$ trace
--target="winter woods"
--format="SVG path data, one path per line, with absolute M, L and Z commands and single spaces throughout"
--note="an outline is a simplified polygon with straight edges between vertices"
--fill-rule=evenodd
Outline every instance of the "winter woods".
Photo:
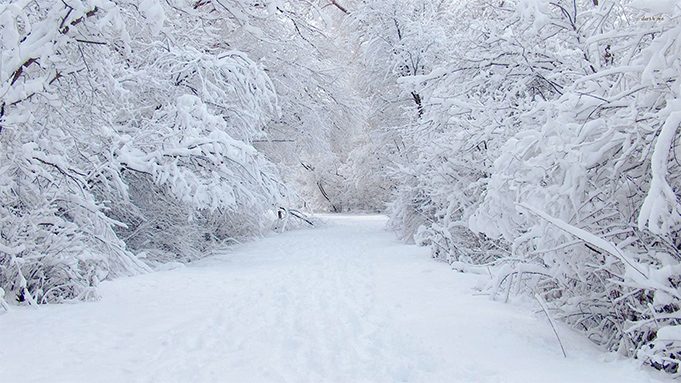
M 9 303 L 36 304 L 95 298 L 98 281 L 148 271 L 166 262 L 189 262 L 222 245 L 267 232 L 279 207 L 350 211 L 390 211 L 390 225 L 403 238 L 431 247 L 433 255 L 459 270 L 489 274 L 489 293 L 507 298 L 513 294 L 539 297 L 553 317 L 574 326 L 597 344 L 678 376 L 681 345 L 681 161 L 681 7 L 673 1 L 520 0 L 471 2 L 386 0 L 376 1 L 195 1 L 19 0 L 0 5 L 0 285 Z

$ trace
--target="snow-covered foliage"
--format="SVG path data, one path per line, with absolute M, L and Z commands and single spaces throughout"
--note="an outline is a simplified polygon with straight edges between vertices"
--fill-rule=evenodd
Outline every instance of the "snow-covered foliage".
M 431 247 L 433 255 L 462 270 L 489 272 L 491 294 L 515 292 L 537 297 L 556 317 L 582 330 L 595 342 L 681 377 L 681 161 L 681 6 L 675 1 L 631 0 L 616 2 L 593 0 L 430 1 L 144 0 L 13 0 L 0 5 L 0 311 L 8 302 L 34 304 L 96 298 L 96 285 L 103 279 L 145 272 L 165 262 L 192 261 L 221 245 L 299 223 L 307 225 L 303 211 L 382 211 L 388 204 L 392 226 L 403 239 Z
M 0 6 L 0 214 L 0 284 L 7 292 L 6 300 L 35 304 L 96 297 L 95 288 L 99 280 L 147 271 L 154 264 L 178 259 L 186 260 L 201 256 L 216 244 L 251 236 L 270 228 L 277 208 L 286 204 L 286 190 L 274 165 L 254 147 L 254 141 L 265 139 L 268 126 L 281 115 L 275 86 L 264 67 L 232 45 L 245 33 L 264 40 L 268 37 L 258 24 L 267 26 L 285 2 L 211 1 L 125 1 L 88 0 L 68 1 L 13 1 Z
M 520 288 L 539 289 L 567 321 L 585 330 L 592 339 L 624 354 L 635 355 L 656 367 L 676 374 L 681 373 L 678 362 L 681 339 L 662 336 L 665 331 L 680 324 L 681 276 L 680 208 L 681 168 L 677 160 L 680 117 L 679 108 L 681 65 L 680 12 L 667 14 L 653 24 L 641 22 L 646 14 L 633 9 L 623 12 L 609 5 L 578 9 L 580 54 L 585 59 L 572 70 L 580 75 L 570 82 L 555 99 L 539 103 L 521 118 L 522 129 L 504 145 L 494 164 L 485 198 L 469 222 L 472 229 L 510 244 L 511 260 L 496 277 Z M 547 11 L 543 14 L 546 19 L 560 19 Z M 630 26 L 621 22 L 625 17 L 635 21 Z
M 376 99 L 389 95 L 392 119 L 374 126 L 375 134 L 390 137 L 368 151 L 383 151 L 390 140 L 403 154 L 384 156 L 387 177 L 397 184 L 391 203 L 392 225 L 405 238 L 431 247 L 434 256 L 449 261 L 456 269 L 473 270 L 482 265 L 493 274 L 492 291 L 539 293 L 558 317 L 584 331 L 595 342 L 673 374 L 681 374 L 678 329 L 681 324 L 681 241 L 681 166 L 679 162 L 681 67 L 681 6 L 671 1 L 665 7 L 657 2 L 541 1 L 524 0 L 498 2 L 429 2 L 425 4 L 385 1 L 363 6 L 354 23 L 372 32 L 359 35 L 376 79 L 368 90 Z
M 256 24 L 262 33 L 254 34 L 248 29 L 237 30 L 232 46 L 244 52 L 264 67 L 275 89 L 282 113 L 267 125 L 268 136 L 254 141 L 254 146 L 277 164 L 283 179 L 293 188 L 287 197 L 307 210 L 343 211 L 354 208 L 359 201 L 353 200 L 351 173 L 348 169 L 349 153 L 354 147 L 355 138 L 363 129 L 367 107 L 357 94 L 354 77 L 359 68 L 345 32 L 338 27 L 344 14 L 334 7 L 326 7 L 328 1 L 314 2 L 289 1 L 277 4 L 276 18 L 269 17 L 266 22 Z

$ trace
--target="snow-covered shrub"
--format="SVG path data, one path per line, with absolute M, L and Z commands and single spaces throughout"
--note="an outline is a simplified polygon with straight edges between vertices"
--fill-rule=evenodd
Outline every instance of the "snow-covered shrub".
M 194 258 L 204 253 L 204 245 L 234 237 L 242 238 L 257 234 L 266 226 L 266 211 L 275 207 L 283 189 L 278 180 L 277 172 L 248 142 L 263 135 L 260 126 L 268 113 L 273 113 L 276 100 L 270 82 L 253 62 L 237 52 L 208 55 L 184 49 L 175 54 L 159 54 L 150 71 L 166 72 L 165 81 L 150 89 L 139 83 L 144 98 L 134 100 L 137 105 L 148 105 L 127 121 L 126 125 L 140 126 L 115 144 L 111 156 L 125 172 L 124 179 L 129 186 L 129 199 L 113 208 L 113 215 L 127 226 L 119 230 L 131 249 L 148 251 L 157 250 L 154 262 L 159 262 L 159 251 L 166 252 L 170 258 Z M 228 232 L 230 216 L 239 216 L 239 223 L 232 232 Z M 160 73 L 152 78 L 162 78 Z M 217 217 L 225 219 L 222 223 Z
M 9 294 L 8 300 L 33 304 L 94 297 L 98 280 L 147 271 L 149 267 L 134 254 L 145 255 L 150 263 L 197 256 L 211 243 L 221 243 L 231 238 L 252 236 L 269 226 L 269 211 L 276 207 L 284 189 L 272 164 L 254 149 L 250 141 L 264 135 L 263 127 L 278 111 L 273 86 L 263 69 L 242 53 L 229 48 L 224 41 L 230 23 L 210 12 L 186 3 L 84 1 L 64 2 L 46 0 L 37 2 L 16 2 L 0 5 L 1 28 L 0 103 L 0 284 Z M 247 3 L 229 2 L 234 9 L 247 10 Z
M 100 279 L 144 271 L 147 267 L 127 250 L 123 241 L 115 235 L 114 228 L 119 223 L 106 216 L 106 205 L 92 191 L 98 177 L 111 169 L 98 155 L 99 150 L 110 143 L 111 130 L 99 109 L 108 107 L 90 94 L 101 83 L 95 78 L 87 81 L 91 63 L 83 60 L 90 45 L 94 47 L 104 30 L 114 30 L 115 20 L 103 17 L 114 8 L 114 4 L 106 1 L 85 1 L 68 3 L 45 1 L 43 2 L 1 4 L 2 26 L 0 80 L 0 152 L 2 156 L 0 198 L 0 284 L 10 295 L 7 300 L 34 304 L 69 299 L 87 299 L 94 296 L 93 288 Z
M 393 204 L 393 216 L 404 216 L 408 210 L 426 217 L 418 228 L 396 224 L 406 229 L 401 234 L 408 238 L 415 236 L 417 242 L 431 246 L 434 256 L 453 262 L 462 262 L 478 264 L 492 262 L 507 255 L 508 251 L 503 244 L 471 231 L 468 227 L 468 219 L 475 210 L 486 190 L 494 160 L 498 156 L 507 139 L 523 127 L 518 117 L 538 102 L 556 97 L 565 80 L 559 77 L 565 64 L 553 54 L 561 40 L 549 40 L 528 29 L 518 28 L 527 17 L 512 5 L 494 6 L 487 4 L 464 4 L 456 6 L 456 18 L 451 19 L 450 35 L 457 44 L 451 46 L 450 56 L 434 68 L 430 73 L 401 79 L 401 85 L 420 94 L 423 101 L 423 112 L 419 120 L 403 128 L 405 141 L 411 142 L 412 156 L 400 169 L 404 171 L 408 181 L 399 183 L 400 194 L 414 194 L 412 199 L 402 197 L 402 203 Z
M 679 139 L 681 56 L 679 11 L 654 25 L 618 26 L 619 34 L 605 29 L 590 36 L 584 49 L 603 52 L 605 56 L 599 59 L 555 101 L 543 103 L 526 116 L 524 129 L 508 142 L 495 164 L 488 192 L 471 223 L 473 228 L 492 237 L 502 237 L 513 245 L 513 262 L 498 275 L 498 280 L 540 291 L 565 320 L 586 331 L 591 339 L 623 354 L 636 355 L 655 367 L 679 374 L 679 340 L 668 337 L 681 320 L 679 291 L 681 210 L 681 167 L 675 159 L 679 153 L 674 142 Z M 629 18 L 639 20 L 641 13 L 631 12 Z
M 681 168 L 678 157 L 681 60 L 679 38 L 680 8 L 671 2 L 667 8 L 653 2 L 612 3 L 585 1 L 506 1 L 499 4 L 464 3 L 451 5 L 460 21 L 446 28 L 454 42 L 445 59 L 438 59 L 425 73 L 397 78 L 383 89 L 391 93 L 397 84 L 404 93 L 417 93 L 421 101 L 417 118 L 404 110 L 397 136 L 407 147 L 405 158 L 394 157 L 390 175 L 398 187 L 391 206 L 391 224 L 404 237 L 431 246 L 434 256 L 459 264 L 486 264 L 494 275 L 493 288 L 541 294 L 557 316 L 585 332 L 595 342 L 673 374 L 679 374 L 679 277 L 681 213 Z M 394 13 L 388 19 L 400 20 Z

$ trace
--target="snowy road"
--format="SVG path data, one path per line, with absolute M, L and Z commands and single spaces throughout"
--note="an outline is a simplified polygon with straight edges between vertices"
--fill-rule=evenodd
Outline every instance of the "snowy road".
M 288 232 L 248 244 L 184 268 L 103 283 L 101 302 L 43 307 L 37 310 L 15 308 L 10 314 L 0 316 L 0 383 L 56 382 L 74 383 L 133 382 L 475 382 L 593 382 L 642 383 L 655 381 L 649 373 L 639 370 L 634 361 L 604 362 L 608 358 L 575 333 L 559 328 L 569 356 L 565 360 L 545 319 L 525 308 L 492 301 L 471 292 L 476 278 L 451 271 L 447 265 L 430 260 L 425 249 L 403 245 L 382 229 L 386 221 L 381 217 L 334 216 L 324 228 Z

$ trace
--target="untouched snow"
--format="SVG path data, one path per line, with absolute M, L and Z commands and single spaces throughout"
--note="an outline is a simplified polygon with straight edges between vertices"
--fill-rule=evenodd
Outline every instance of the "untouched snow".
M 378 216 L 328 216 L 328 225 L 317 229 L 288 232 L 238 247 L 184 268 L 102 283 L 100 302 L 71 305 L 55 305 L 35 310 L 15 307 L 9 314 L 0 315 L 0 382 L 122 382 L 514 382 L 597 382 L 638 383 L 666 381 L 640 369 L 633 360 L 610 361 L 614 355 L 601 353 L 585 339 L 563 326 L 558 329 L 568 354 L 566 360 L 543 313 L 531 313 L 527 308 L 496 302 L 472 292 L 477 277 L 451 271 L 447 265 L 430 260 L 425 249 L 400 244 L 390 233 L 384 231 L 385 218 Z

